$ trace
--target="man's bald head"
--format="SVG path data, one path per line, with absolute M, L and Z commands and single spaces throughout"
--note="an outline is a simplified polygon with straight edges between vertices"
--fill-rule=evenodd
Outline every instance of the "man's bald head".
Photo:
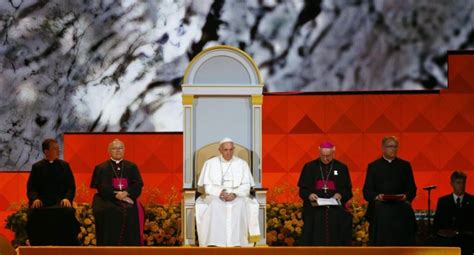
M 118 139 L 114 139 L 109 145 L 108 147 L 108 151 L 110 155 L 111 158 L 115 160 L 119 160 L 123 159 L 125 150 L 125 146 L 123 142 L 122 141 Z

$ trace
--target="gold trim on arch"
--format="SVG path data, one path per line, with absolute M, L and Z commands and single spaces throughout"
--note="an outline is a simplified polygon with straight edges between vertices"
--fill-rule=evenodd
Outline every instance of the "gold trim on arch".
M 242 55 L 250 62 L 257 74 L 258 80 L 258 84 L 263 86 L 263 81 L 260 72 L 256 63 L 249 54 L 245 52 L 238 48 L 232 46 L 224 45 L 218 45 L 203 50 L 194 57 L 189 64 L 188 64 L 183 77 L 182 83 L 184 83 L 187 79 L 192 66 L 206 53 L 211 51 L 218 50 L 227 50 L 236 52 Z
M 263 95 L 251 95 L 252 106 L 253 105 L 262 105 L 263 101 Z
M 182 98 L 182 104 L 185 105 L 192 105 L 194 100 L 194 95 L 188 95 L 190 94 L 184 95 L 183 93 Z

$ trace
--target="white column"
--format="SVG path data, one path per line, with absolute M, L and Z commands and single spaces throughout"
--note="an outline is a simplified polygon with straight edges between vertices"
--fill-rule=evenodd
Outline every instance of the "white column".
M 192 145 L 193 137 L 193 107 L 194 95 L 184 95 L 184 93 L 182 97 L 183 107 L 183 116 L 184 120 L 183 131 L 183 188 L 192 188 L 194 187 L 193 183 L 194 179 L 193 168 L 193 143 Z
M 252 149 L 252 156 L 253 158 L 252 163 L 253 175 L 256 186 L 256 188 L 262 188 L 262 164 L 261 166 L 262 158 L 262 115 L 261 111 L 262 109 L 263 95 L 251 95 L 252 105 Z
M 194 214 L 196 192 L 193 188 L 194 175 L 193 172 L 193 152 L 192 148 L 193 134 L 192 130 L 193 126 L 193 107 L 194 95 L 188 95 L 182 94 L 183 112 L 183 119 L 184 123 L 183 128 L 183 186 L 184 190 L 183 195 L 183 199 L 181 212 L 182 222 L 183 223 L 181 227 L 183 239 L 183 245 L 188 246 L 195 245 L 195 225 Z

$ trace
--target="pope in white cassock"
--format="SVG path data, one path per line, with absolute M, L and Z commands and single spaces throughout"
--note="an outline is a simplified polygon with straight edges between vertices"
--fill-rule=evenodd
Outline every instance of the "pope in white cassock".
M 258 220 L 258 203 L 255 198 L 250 198 L 250 190 L 255 184 L 247 162 L 233 155 L 234 151 L 234 145 L 232 139 L 226 138 L 220 141 L 219 151 L 221 155 L 212 158 L 206 161 L 201 172 L 198 182 L 198 186 L 204 188 L 205 194 L 201 195 L 196 201 L 196 220 L 199 244 L 201 246 L 249 246 L 260 239 L 260 232 Z

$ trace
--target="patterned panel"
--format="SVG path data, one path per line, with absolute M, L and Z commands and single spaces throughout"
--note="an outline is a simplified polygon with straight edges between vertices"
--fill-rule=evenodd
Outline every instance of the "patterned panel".
M 108 144 L 115 138 L 122 140 L 125 144 L 125 158 L 134 162 L 139 166 L 145 184 L 142 199 L 148 202 L 159 203 L 165 202 L 171 197 L 176 197 L 175 191 L 181 189 L 182 183 L 182 133 L 131 133 L 111 134 L 83 133 L 75 134 L 71 133 L 65 135 L 65 160 L 70 163 L 76 178 L 76 183 L 78 187 L 77 202 L 90 202 L 94 191 L 89 189 L 90 180 L 94 166 L 109 158 L 107 150 Z M 179 197 L 172 199 L 177 201 Z
M 433 191 L 434 207 L 438 196 L 451 192 L 449 177 L 452 171 L 459 169 L 467 172 L 469 176 L 474 176 L 474 76 L 471 70 L 474 63 L 474 55 L 449 55 L 449 89 L 436 93 L 322 95 L 296 95 L 268 94 L 265 98 L 263 115 L 264 185 L 278 194 L 270 196 L 279 202 L 299 201 L 298 197 L 282 194 L 292 192 L 302 167 L 307 162 L 317 157 L 317 147 L 322 140 L 331 139 L 336 145 L 336 157 L 347 164 L 350 170 L 354 188 L 362 189 L 364 181 L 367 164 L 381 155 L 381 138 L 386 135 L 397 135 L 400 140 L 399 156 L 411 162 L 418 188 L 418 195 L 414 202 L 415 208 L 422 209 L 426 208 L 427 194 L 421 187 L 433 184 L 438 185 L 438 189 Z M 468 185 L 468 192 L 473 192 L 472 185 Z
M 4 223 L 6 218 L 18 208 L 22 203 L 26 203 L 26 185 L 29 172 L 2 172 L 0 175 L 0 222 Z M 13 232 L 10 231 L 2 227 L 0 230 L 0 234 L 6 236 L 9 240 L 13 239 Z

